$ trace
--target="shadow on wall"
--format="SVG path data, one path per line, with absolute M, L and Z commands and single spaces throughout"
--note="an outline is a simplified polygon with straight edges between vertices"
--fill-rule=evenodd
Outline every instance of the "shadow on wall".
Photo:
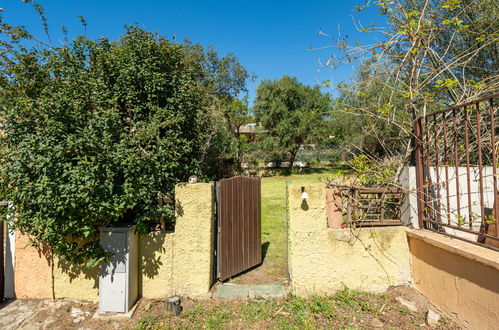
M 46 260 L 48 266 L 51 266 L 52 262 L 52 251 L 50 247 L 46 244 L 45 243 L 41 243 L 37 248 L 37 251 L 40 258 Z
M 71 282 L 78 278 L 83 278 L 93 280 L 93 288 L 98 288 L 99 276 L 99 271 L 100 267 L 98 266 L 91 268 L 84 265 L 79 265 L 66 261 L 62 260 L 58 260 L 57 267 L 63 272 L 61 273 L 67 274 Z
M 173 234 L 173 230 L 169 232 L 163 232 L 153 233 L 146 235 L 142 235 L 140 241 L 140 259 L 139 263 L 141 270 L 140 275 L 141 273 L 140 280 L 141 282 L 143 275 L 151 279 L 159 274 L 159 270 L 163 265 L 163 260 L 161 260 L 162 256 L 167 252 L 165 245 L 166 235 L 170 235 Z
M 306 200 L 307 199 L 303 199 L 302 203 L 301 204 L 301 209 L 305 211 L 308 211 L 309 210 L 309 206 Z

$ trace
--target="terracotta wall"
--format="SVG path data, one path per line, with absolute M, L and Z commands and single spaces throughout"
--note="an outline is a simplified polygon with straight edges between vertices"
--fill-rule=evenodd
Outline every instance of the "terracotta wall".
M 37 248 L 31 245 L 28 237 L 17 232 L 16 234 L 15 255 L 16 256 L 14 272 L 14 286 L 16 298 L 53 298 L 52 271 L 52 257 L 50 249 L 43 245 Z
M 463 326 L 474 329 L 496 329 L 499 325 L 499 252 L 424 230 L 409 230 L 407 234 L 412 258 L 412 269 L 413 283 L 418 290 L 428 297 L 430 301 L 445 312 L 454 315 Z

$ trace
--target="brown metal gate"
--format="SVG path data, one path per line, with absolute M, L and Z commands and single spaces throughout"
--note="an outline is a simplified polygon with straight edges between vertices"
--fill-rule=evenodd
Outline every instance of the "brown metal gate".
M 474 243 L 483 244 L 488 247 L 499 249 L 499 195 L 498 180 L 499 120 L 497 101 L 499 93 L 491 96 L 421 116 L 414 122 L 416 165 L 417 192 L 419 227 Z
M 220 280 L 225 280 L 261 263 L 262 262 L 261 239 L 261 200 L 260 193 L 261 181 L 259 177 L 248 177 L 238 176 L 227 179 L 223 179 L 217 182 L 218 227 L 217 254 L 217 275 Z

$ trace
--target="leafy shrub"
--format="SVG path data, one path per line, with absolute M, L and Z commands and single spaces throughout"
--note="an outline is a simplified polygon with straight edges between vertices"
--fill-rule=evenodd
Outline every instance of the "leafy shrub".
M 207 113 L 210 97 L 200 58 L 192 55 L 195 48 L 172 42 L 159 35 L 131 26 L 117 42 L 103 38 L 95 40 L 80 36 L 57 47 L 28 47 L 20 41 L 27 40 L 29 45 L 35 39 L 22 28 L 10 26 L 0 21 L 1 46 L 0 51 L 0 107 L 4 133 L 0 138 L 1 155 L 0 176 L 4 199 L 12 201 L 11 215 L 15 215 L 14 227 L 37 241 L 47 242 L 61 258 L 80 263 L 86 261 L 93 265 L 107 258 L 97 241 L 98 227 L 115 223 L 135 223 L 139 232 L 147 232 L 159 219 L 171 223 L 174 218 L 172 208 L 158 201 L 158 195 L 171 195 L 175 184 L 186 179 L 193 174 L 202 175 L 211 169 L 201 166 L 202 153 L 218 153 L 224 148 L 202 148 L 212 124 Z

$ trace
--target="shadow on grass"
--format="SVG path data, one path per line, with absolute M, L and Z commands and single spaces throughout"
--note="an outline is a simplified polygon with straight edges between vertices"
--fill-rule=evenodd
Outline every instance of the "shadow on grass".
M 267 241 L 262 244 L 262 263 L 263 263 L 267 254 L 269 246 L 270 246 L 270 242 Z

